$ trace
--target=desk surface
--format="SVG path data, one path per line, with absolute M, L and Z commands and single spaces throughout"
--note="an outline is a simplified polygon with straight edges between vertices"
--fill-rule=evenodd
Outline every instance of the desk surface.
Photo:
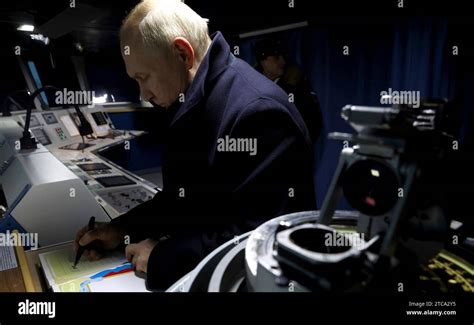
M 24 292 L 26 291 L 21 271 L 19 267 L 15 267 L 17 268 L 1 271 L 0 274 L 0 292 Z

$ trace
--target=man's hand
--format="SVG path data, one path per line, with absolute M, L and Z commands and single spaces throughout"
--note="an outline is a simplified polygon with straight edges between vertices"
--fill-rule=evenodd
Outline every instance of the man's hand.
M 158 242 L 154 240 L 150 239 L 146 239 L 136 244 L 131 244 L 126 247 L 126 256 L 127 260 L 131 261 L 135 270 L 146 273 L 147 272 L 147 268 L 149 257 L 153 249 Z
M 116 226 L 109 223 L 102 222 L 98 222 L 92 230 L 88 231 L 88 225 L 79 230 L 75 238 L 74 247 L 77 252 L 79 246 L 85 246 L 93 242 L 94 247 L 84 251 L 83 255 L 88 257 L 93 260 L 101 259 L 101 250 L 112 250 L 118 247 L 124 240 L 125 232 Z

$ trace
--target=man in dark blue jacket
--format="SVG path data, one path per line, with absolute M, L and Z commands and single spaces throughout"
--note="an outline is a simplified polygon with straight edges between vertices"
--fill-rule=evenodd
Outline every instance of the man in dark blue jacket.
M 106 224 L 100 224 L 93 230 L 82 229 L 76 237 L 76 247 L 95 241 L 108 250 L 116 248 L 126 239 L 132 242 L 126 248 L 127 258 L 132 261 L 137 270 L 147 272 L 147 284 L 150 289 L 165 289 L 186 273 L 190 271 L 211 251 L 235 236 L 251 230 L 265 221 L 282 214 L 298 211 L 315 209 L 315 197 L 312 173 L 312 156 L 308 131 L 296 107 L 290 103 L 284 91 L 243 61 L 233 56 L 222 34 L 218 32 L 209 38 L 205 21 L 182 2 L 171 0 L 141 2 L 127 17 L 121 31 L 121 42 L 128 74 L 139 82 L 142 97 L 167 109 L 168 119 L 167 139 L 163 167 L 163 190 L 151 200 Z M 93 258 L 99 257 L 97 251 L 89 249 L 86 254 Z

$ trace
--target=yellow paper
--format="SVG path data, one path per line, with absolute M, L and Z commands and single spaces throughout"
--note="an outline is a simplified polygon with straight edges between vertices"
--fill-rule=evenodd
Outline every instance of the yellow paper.
M 71 248 L 67 248 L 44 254 L 44 259 L 49 267 L 55 283 L 59 284 L 100 271 L 104 269 L 113 267 L 128 261 L 120 254 L 114 254 L 96 261 L 90 261 L 87 257 L 82 257 L 77 266 L 73 268 L 75 257 L 75 251 Z
M 40 258 L 46 279 L 54 291 L 59 292 L 91 292 L 91 283 L 97 286 L 97 290 L 115 292 L 127 292 L 131 291 L 140 292 L 147 292 L 144 279 L 140 279 L 131 271 L 131 267 L 124 255 L 118 252 L 96 261 L 89 261 L 86 257 L 82 257 L 75 269 L 73 265 L 75 258 L 75 252 L 72 248 L 65 248 L 50 252 L 40 254 Z M 128 270 L 122 274 L 123 270 Z

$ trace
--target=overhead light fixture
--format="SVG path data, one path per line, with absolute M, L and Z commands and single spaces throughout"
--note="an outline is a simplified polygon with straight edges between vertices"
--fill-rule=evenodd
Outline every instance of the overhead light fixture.
M 19 26 L 17 29 L 17 30 L 22 31 L 30 32 L 34 31 L 35 27 L 33 25 L 26 24 Z

